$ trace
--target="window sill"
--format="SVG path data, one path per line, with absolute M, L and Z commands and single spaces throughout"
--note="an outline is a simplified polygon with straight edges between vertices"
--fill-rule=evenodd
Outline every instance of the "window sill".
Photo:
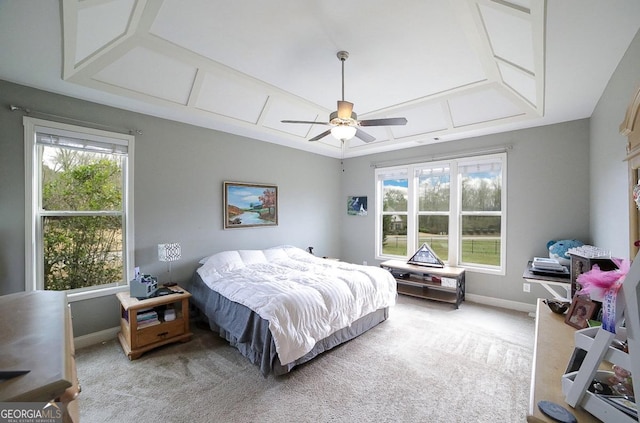
M 465 268 L 467 272 L 470 272 L 486 274 L 500 276 L 504 276 L 507 274 L 506 273 L 505 269 L 499 268 L 494 269 L 490 268 L 477 267 L 468 265 L 462 265 L 458 266 L 461 267 Z
M 82 301 L 85 300 L 112 295 L 114 295 L 119 292 L 129 291 L 129 285 L 120 285 L 122 286 L 103 288 L 93 289 L 84 291 L 74 292 L 68 292 L 67 296 L 68 302 Z

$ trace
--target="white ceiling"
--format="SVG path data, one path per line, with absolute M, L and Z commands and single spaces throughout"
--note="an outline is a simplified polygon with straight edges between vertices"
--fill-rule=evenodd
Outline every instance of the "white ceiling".
M 350 157 L 589 117 L 625 50 L 640 27 L 640 0 L 561 0 L 314 0 L 230 1 L 208 0 L 0 0 L 0 79 L 121 108 L 206 127 L 334 157 Z M 282 124 L 282 119 L 326 121 L 341 97 L 341 65 L 335 54 L 342 49 L 351 53 L 345 64 L 345 99 L 354 103 L 359 119 L 405 116 L 408 120 L 407 126 L 362 128 L 377 140 L 366 144 L 355 138 L 343 146 L 329 135 L 317 142 L 306 141 L 328 128 L 322 125 Z M 37 112 L 38 104 L 18 104 Z

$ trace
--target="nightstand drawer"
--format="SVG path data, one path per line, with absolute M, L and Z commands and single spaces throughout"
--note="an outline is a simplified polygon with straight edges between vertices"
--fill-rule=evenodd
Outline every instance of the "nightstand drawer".
M 137 338 L 136 347 L 141 347 L 168 339 L 177 336 L 184 334 L 184 323 L 182 318 L 178 318 L 178 319 L 149 327 L 137 330 Z

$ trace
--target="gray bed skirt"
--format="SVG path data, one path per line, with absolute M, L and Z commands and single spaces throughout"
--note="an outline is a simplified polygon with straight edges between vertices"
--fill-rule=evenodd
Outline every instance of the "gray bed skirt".
M 287 373 L 297 366 L 310 360 L 321 353 L 350 340 L 367 331 L 388 318 L 388 308 L 377 310 L 357 320 L 350 326 L 337 331 L 326 338 L 318 341 L 310 352 L 293 362 L 284 365 L 280 363 L 267 321 L 245 306 L 232 301 L 212 290 L 203 281 L 195 271 L 187 289 L 192 295 L 192 303 L 206 319 L 209 327 L 236 348 L 254 364 L 258 366 L 262 375 L 266 377 L 271 373 L 277 376 Z

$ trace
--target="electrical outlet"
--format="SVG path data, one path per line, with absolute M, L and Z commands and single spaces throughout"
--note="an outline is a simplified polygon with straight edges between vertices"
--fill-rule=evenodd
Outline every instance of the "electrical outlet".
M 528 292 L 526 293 L 530 292 L 530 284 L 528 283 L 523 283 L 523 292 Z
M 367 260 L 363 261 L 363 265 L 367 266 L 365 265 L 367 265 L 367 261 L 365 261 Z

